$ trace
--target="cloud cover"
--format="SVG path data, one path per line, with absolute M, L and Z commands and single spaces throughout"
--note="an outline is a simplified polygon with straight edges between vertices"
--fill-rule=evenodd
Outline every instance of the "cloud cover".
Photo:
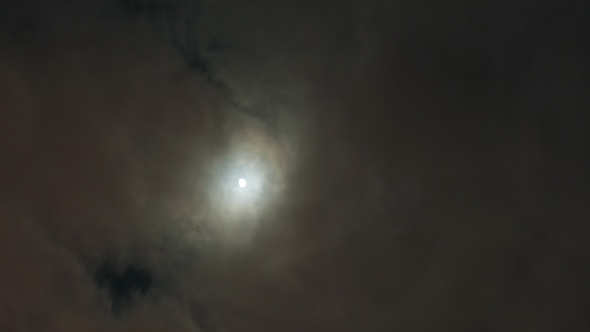
M 590 9 L 584 2 L 506 2 L 314 1 L 88 1 L 81 3 L 32 0 L 1 4 L 0 105 L 0 331 L 309 331 L 554 330 L 588 330 L 588 190 L 589 136 L 587 128 L 589 34 L 584 28 Z M 229 209 L 231 198 L 221 185 L 233 164 L 263 168 L 268 186 L 251 211 Z

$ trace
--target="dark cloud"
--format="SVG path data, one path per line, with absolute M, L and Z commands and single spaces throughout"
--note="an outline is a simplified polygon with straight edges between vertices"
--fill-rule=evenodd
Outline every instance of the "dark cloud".
M 94 278 L 100 288 L 107 288 L 112 302 L 112 308 L 113 312 L 118 313 L 131 303 L 132 297 L 140 295 L 143 296 L 151 287 L 153 282 L 153 278 L 151 273 L 148 269 L 135 267 L 134 265 L 129 265 L 122 271 L 117 271 L 113 263 L 107 260 L 98 268 L 94 274 Z
M 589 194 L 590 139 L 587 116 L 590 75 L 587 23 L 590 7 L 583 1 L 422 2 L 373 0 L 369 1 L 86 1 L 82 2 L 25 0 L 0 4 L 0 272 L 0 331 L 425 331 L 588 330 Z M 237 192 L 236 180 L 248 173 L 249 192 Z

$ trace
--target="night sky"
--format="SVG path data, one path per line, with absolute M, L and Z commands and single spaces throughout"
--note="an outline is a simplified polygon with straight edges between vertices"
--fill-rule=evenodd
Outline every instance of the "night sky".
M 199 331 L 203 332 L 438 331 L 590 331 L 590 2 L 584 1 L 284 0 L 7 0 L 0 2 L 0 331 L 121 332 Z

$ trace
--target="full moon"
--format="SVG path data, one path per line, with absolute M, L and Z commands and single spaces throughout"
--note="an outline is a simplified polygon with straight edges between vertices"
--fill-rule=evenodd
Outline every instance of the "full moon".
M 240 178 L 238 182 L 239 186 L 242 188 L 246 187 L 247 183 L 245 179 L 241 178 Z

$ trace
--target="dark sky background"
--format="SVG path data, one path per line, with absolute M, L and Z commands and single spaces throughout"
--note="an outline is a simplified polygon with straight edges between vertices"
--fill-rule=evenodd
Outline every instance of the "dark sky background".
M 358 1 L 96 0 L 13 0 L 0 3 L 0 331 L 146 331 L 204 331 L 590 331 L 590 4 L 586 1 L 449 1 L 371 0 Z M 251 182 L 242 191 L 236 185 L 240 176 Z

